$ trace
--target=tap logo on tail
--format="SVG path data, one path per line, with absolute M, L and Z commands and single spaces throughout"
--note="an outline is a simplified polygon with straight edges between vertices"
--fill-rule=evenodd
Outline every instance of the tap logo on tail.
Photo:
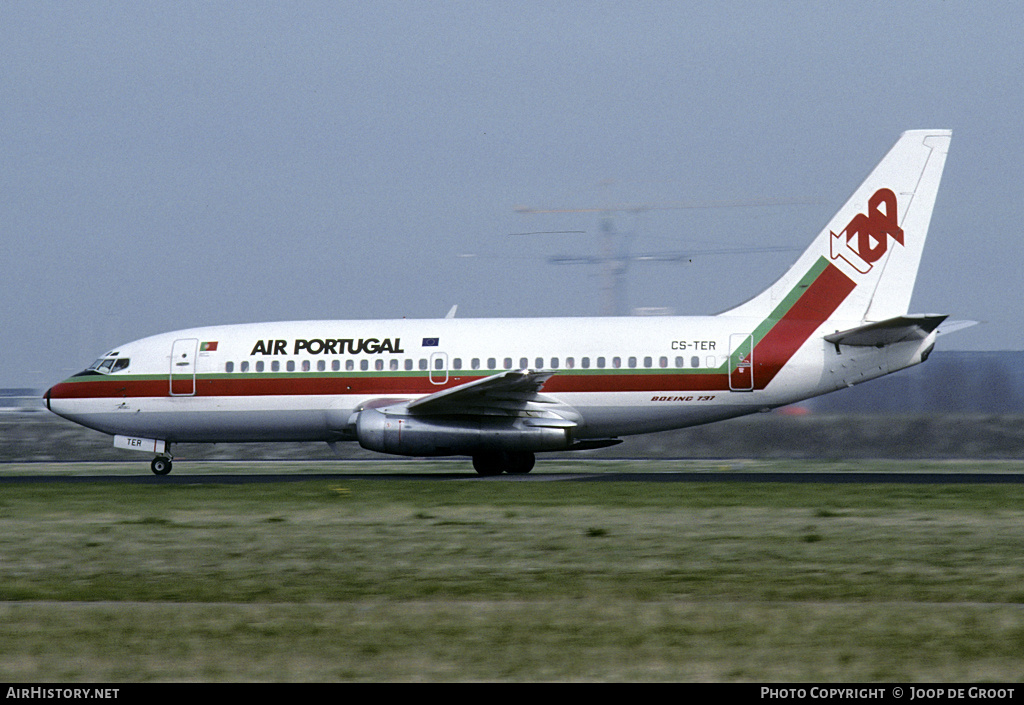
M 844 260 L 862 274 L 868 273 L 872 268 L 874 263 L 887 252 L 889 237 L 904 246 L 904 231 L 898 224 L 896 195 L 889 188 L 882 188 L 875 192 L 868 201 L 868 214 L 858 213 L 840 234 L 831 233 L 831 258 Z

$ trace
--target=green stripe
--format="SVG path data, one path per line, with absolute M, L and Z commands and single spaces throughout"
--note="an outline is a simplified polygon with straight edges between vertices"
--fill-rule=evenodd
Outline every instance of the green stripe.
M 812 266 L 796 285 L 780 302 L 766 319 L 756 326 L 752 334 L 736 352 L 731 356 L 731 364 L 734 368 L 768 333 L 789 311 L 829 265 L 828 260 L 821 256 Z

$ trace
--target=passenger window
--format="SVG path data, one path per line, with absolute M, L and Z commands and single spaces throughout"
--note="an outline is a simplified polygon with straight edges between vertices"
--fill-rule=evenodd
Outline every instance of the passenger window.
M 535 361 L 535 367 L 538 369 L 543 369 L 544 367 L 544 362 L 543 358 L 539 357 L 537 357 Z
M 317 365 L 317 371 L 321 372 L 326 371 L 326 361 L 322 360 L 318 360 Z
M 549 366 L 553 369 L 557 369 L 559 366 L 559 358 L 555 357 L 554 357 L 552 358 L 551 359 L 551 366 Z
M 496 359 L 494 358 L 488 358 L 487 365 L 488 369 L 492 370 L 497 368 L 496 367 Z
M 691 359 L 691 366 L 695 368 L 699 368 L 700 366 L 700 360 L 699 356 L 693 356 Z
M 668 358 L 665 356 L 661 356 L 659 360 L 659 366 L 662 368 L 667 368 L 668 366 Z
M 280 362 L 278 361 L 272 361 L 271 366 L 271 371 L 276 372 L 280 370 Z
M 452 364 L 452 370 L 462 370 L 462 362 L 461 358 L 454 358 Z
M 249 362 L 247 361 L 242 361 L 240 367 L 240 372 L 244 373 L 249 371 Z
M 528 359 L 524 357 L 520 359 L 520 369 L 524 370 L 528 368 Z
M 427 370 L 428 368 L 428 362 L 426 358 L 421 358 L 419 361 L 418 366 L 420 370 Z
M 375 360 L 375 370 L 380 371 L 384 369 L 384 361 L 380 359 L 376 359 L 378 360 Z
M 294 372 L 295 370 L 295 362 L 291 360 L 289 360 L 286 364 L 286 368 L 288 372 Z
M 369 361 L 364 359 L 365 360 L 360 360 L 360 370 L 363 371 L 367 371 L 369 368 Z
M 355 364 L 354 360 L 350 359 L 349 358 L 346 362 L 345 367 L 346 371 L 353 371 L 355 368 Z
M 480 362 L 479 358 L 473 358 L 471 361 L 471 369 L 476 370 L 480 369 Z
M 597 367 L 600 369 L 604 369 L 606 365 L 606 361 L 604 357 L 598 357 L 597 360 Z
M 263 372 L 264 370 L 265 364 L 264 366 L 264 361 L 260 360 L 262 361 L 257 361 L 255 367 L 256 372 Z
M 622 368 L 621 367 L 621 358 L 617 356 L 612 358 L 612 367 L 616 369 Z
M 504 369 L 509 370 L 512 368 L 512 358 L 508 357 L 506 357 L 503 362 L 504 364 L 503 365 Z
M 628 367 L 631 368 L 636 368 L 637 366 L 637 358 L 632 356 L 628 358 Z
M 232 373 L 234 370 L 234 363 L 230 361 L 229 361 L 225 363 L 225 371 L 228 373 Z
M 590 358 L 588 357 L 583 357 L 581 360 L 581 367 L 585 369 L 589 368 L 590 366 Z
M 404 369 L 408 371 L 414 370 L 413 369 L 414 365 L 413 364 L 413 360 L 411 358 L 404 360 Z
M 653 365 L 653 361 L 651 357 L 649 356 L 645 356 L 644 359 L 644 367 L 647 368 L 651 368 Z

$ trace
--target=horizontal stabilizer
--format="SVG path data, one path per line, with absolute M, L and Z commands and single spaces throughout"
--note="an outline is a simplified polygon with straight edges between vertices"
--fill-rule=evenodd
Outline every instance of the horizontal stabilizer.
M 958 320 L 950 321 L 946 320 L 936 331 L 936 335 L 939 336 L 955 332 L 977 325 L 980 321 L 966 320 Z
M 825 336 L 825 340 L 836 345 L 878 347 L 903 342 L 922 340 L 934 331 L 947 317 L 946 315 L 925 314 L 921 315 L 906 315 L 867 324 Z

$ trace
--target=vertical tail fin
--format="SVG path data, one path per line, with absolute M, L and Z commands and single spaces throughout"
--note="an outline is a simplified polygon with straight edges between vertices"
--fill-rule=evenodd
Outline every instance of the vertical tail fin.
M 802 305 L 816 310 L 814 315 L 856 321 L 880 321 L 907 313 L 935 200 L 951 138 L 950 130 L 916 130 L 903 133 L 898 141 L 788 272 L 762 294 L 722 315 L 761 318 L 771 317 L 778 308 L 799 299 Z

